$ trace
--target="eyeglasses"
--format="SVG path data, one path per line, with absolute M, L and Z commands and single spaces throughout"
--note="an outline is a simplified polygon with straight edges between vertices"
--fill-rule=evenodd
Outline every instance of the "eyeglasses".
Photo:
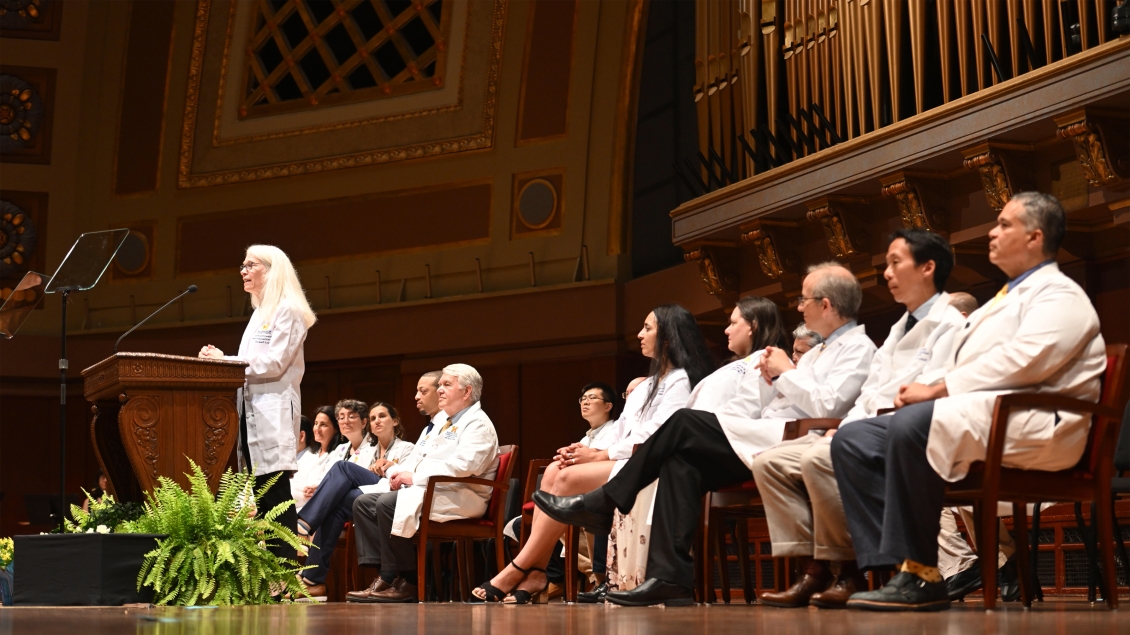
M 798 307 L 812 301 L 816 301 L 824 299 L 824 296 L 808 297 L 800 296 L 799 298 Z
M 598 396 L 584 395 L 578 399 L 578 403 L 581 404 L 592 401 L 602 401 L 606 402 L 608 401 Z
M 247 263 L 241 264 L 238 268 L 241 275 L 243 272 L 252 270 L 256 266 L 261 263 L 250 262 L 252 263 Z

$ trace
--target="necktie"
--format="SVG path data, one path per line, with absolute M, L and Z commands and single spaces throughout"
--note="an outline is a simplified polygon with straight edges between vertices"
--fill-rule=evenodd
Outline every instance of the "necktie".
M 989 306 L 991 308 L 1007 295 L 1008 291 L 1008 286 L 1006 283 L 994 297 Z
M 426 427 L 425 433 L 423 434 L 427 435 L 430 434 L 430 433 L 434 427 L 434 423 L 429 421 L 429 422 Z
M 917 324 L 918 320 L 913 314 L 909 314 L 906 324 L 904 332 L 904 336 L 910 332 L 914 327 Z

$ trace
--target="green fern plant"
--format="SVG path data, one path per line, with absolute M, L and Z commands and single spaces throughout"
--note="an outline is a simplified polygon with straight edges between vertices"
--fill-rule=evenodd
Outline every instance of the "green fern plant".
M 76 505 L 71 505 L 71 515 L 74 520 L 64 518 L 64 529 L 66 533 L 87 533 L 96 531 L 100 533 L 122 533 L 131 522 L 137 520 L 144 512 L 144 508 L 141 504 L 134 502 L 127 502 L 119 503 L 109 494 L 104 494 L 102 498 L 96 499 L 84 490 L 89 502 L 87 511 Z
M 125 523 L 124 531 L 167 535 L 145 557 L 138 578 L 138 587 L 154 588 L 155 603 L 161 605 L 227 605 L 272 603 L 284 593 L 294 598 L 306 593 L 297 578 L 297 573 L 306 568 L 291 560 L 277 557 L 265 548 L 282 542 L 297 549 L 312 544 L 276 520 L 294 501 L 289 501 L 259 515 L 256 503 L 277 480 L 277 475 L 256 491 L 252 474 L 227 472 L 222 475 L 217 495 L 212 496 L 204 472 L 191 460 L 192 474 L 188 475 L 190 487 L 188 492 L 171 479 L 162 476 L 154 491 L 147 494 L 144 515 L 135 521 Z

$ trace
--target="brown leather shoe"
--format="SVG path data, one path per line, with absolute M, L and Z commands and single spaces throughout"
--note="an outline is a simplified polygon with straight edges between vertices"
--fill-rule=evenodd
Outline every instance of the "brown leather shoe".
M 392 586 L 380 592 L 371 595 L 369 601 L 379 603 L 413 603 L 418 602 L 418 591 L 417 586 L 406 582 L 402 577 L 394 581 Z
M 296 602 L 328 602 L 327 587 L 323 584 L 312 584 L 305 580 L 300 578 L 300 583 L 304 586 L 305 590 L 309 597 L 301 597 L 295 598 Z
M 371 585 L 367 589 L 359 591 L 351 591 L 346 594 L 346 602 L 372 602 L 372 596 L 392 587 L 381 578 L 377 576 Z
M 809 601 L 812 605 L 822 608 L 834 609 L 839 608 L 845 608 L 850 596 L 860 590 L 865 590 L 866 587 L 858 587 L 854 576 L 841 574 L 836 580 L 834 584 L 826 590 L 812 595 Z
M 793 586 L 782 592 L 765 591 L 760 594 L 759 599 L 762 603 L 771 606 L 783 608 L 798 608 L 807 606 L 813 595 L 828 588 L 833 583 L 833 578 L 825 563 L 814 561 L 808 565 L 807 570 Z

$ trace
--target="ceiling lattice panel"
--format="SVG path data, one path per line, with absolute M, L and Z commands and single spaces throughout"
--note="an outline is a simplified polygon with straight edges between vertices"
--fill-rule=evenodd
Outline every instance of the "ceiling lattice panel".
M 249 118 L 338 104 L 404 95 L 443 88 L 453 0 L 257 0 L 247 49 L 239 118 Z

